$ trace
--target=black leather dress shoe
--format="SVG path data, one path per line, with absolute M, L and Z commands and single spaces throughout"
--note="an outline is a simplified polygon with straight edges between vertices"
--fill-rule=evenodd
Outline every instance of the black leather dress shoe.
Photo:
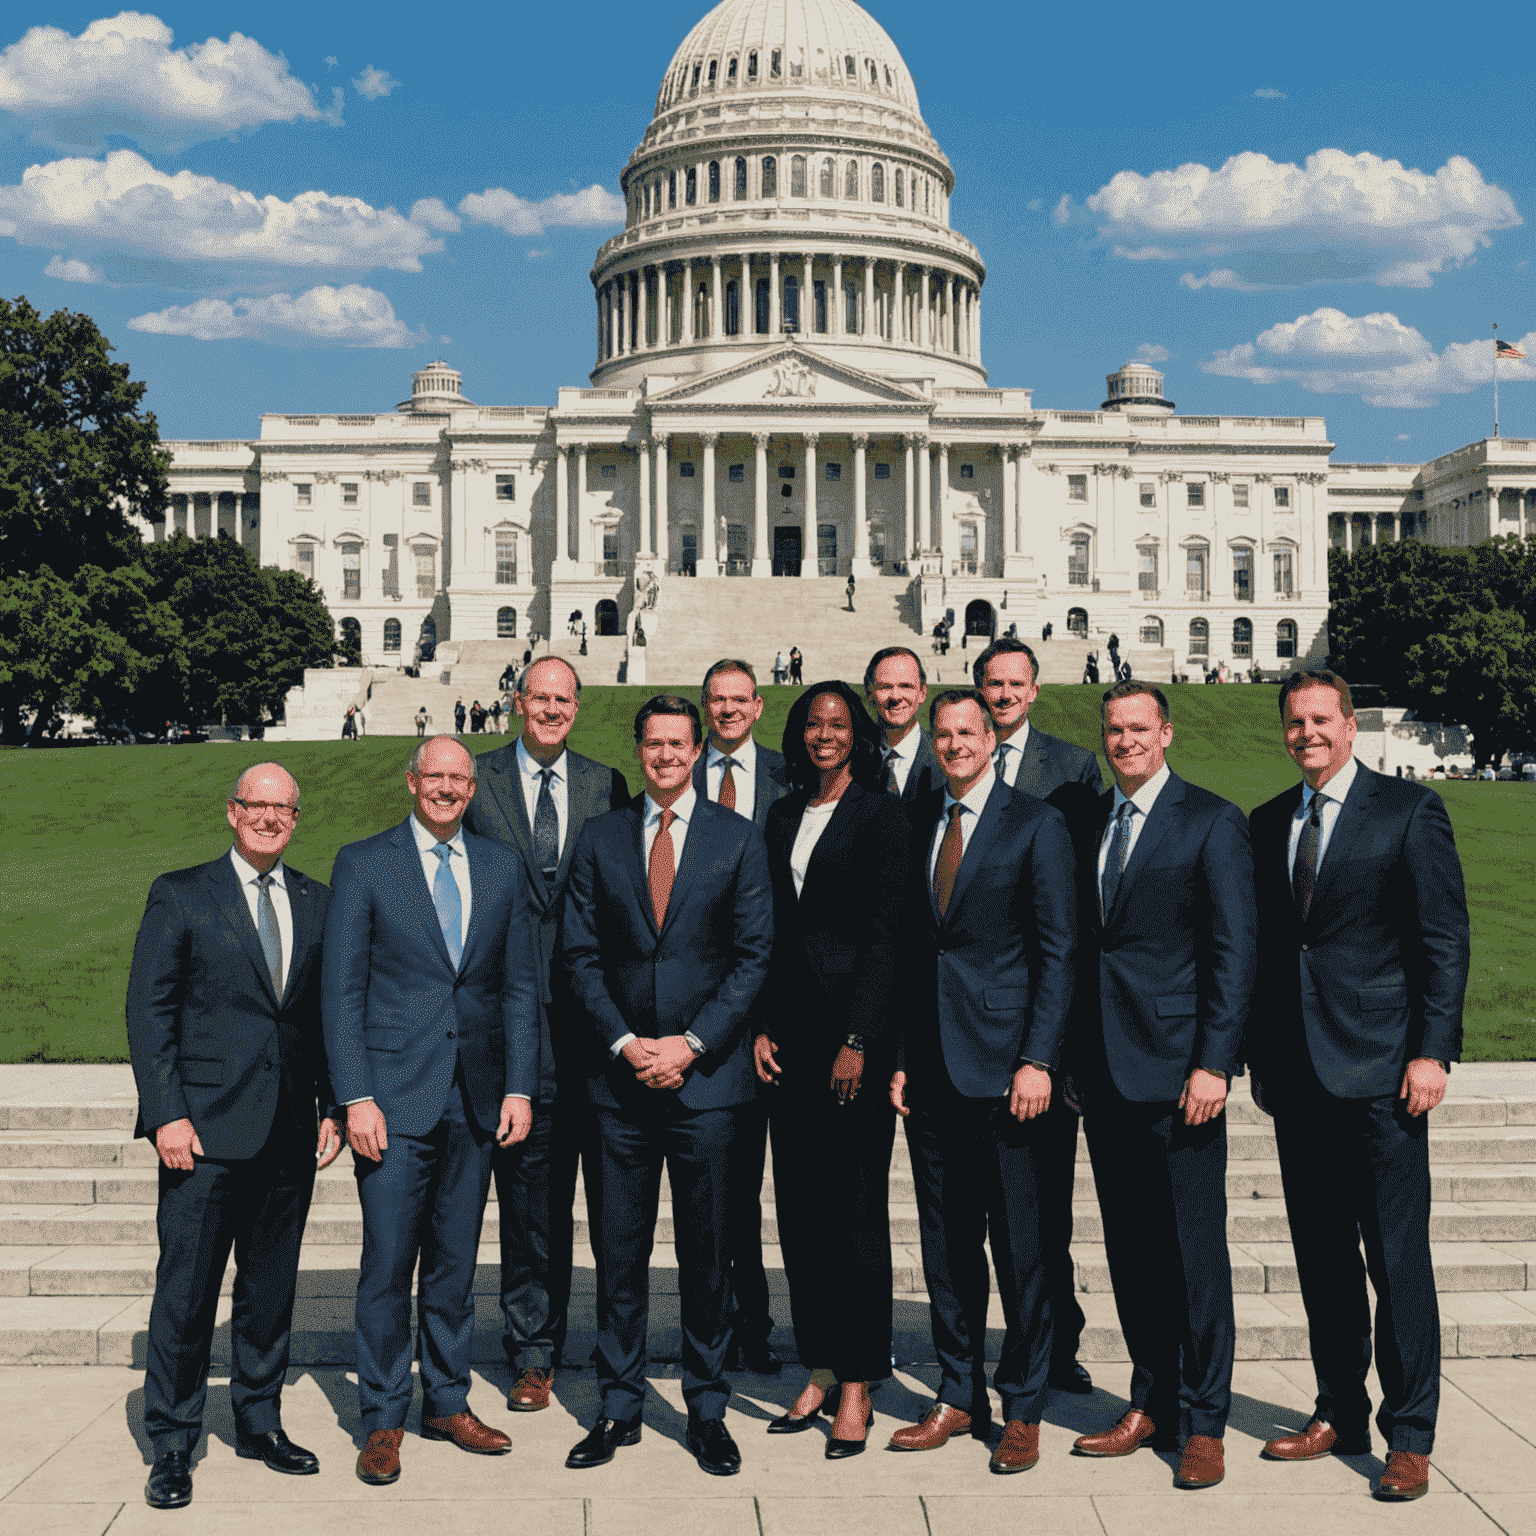
M 313 1475 L 319 1472 L 318 1458 L 313 1453 L 292 1443 L 281 1428 L 274 1431 L 255 1435 L 237 1434 L 236 1456 L 246 1459 L 259 1459 L 272 1470 L 291 1475 Z
M 722 1420 L 701 1421 L 690 1419 L 687 1434 L 687 1449 L 695 1456 L 701 1470 L 711 1475 L 720 1476 L 734 1475 L 742 1469 L 739 1450 Z
M 832 1395 L 830 1391 L 819 1404 L 806 1415 L 796 1416 L 791 1410 L 772 1419 L 767 1426 L 767 1433 L 777 1435 L 802 1433 L 810 1429 L 827 1406 L 827 1398 Z
M 642 1423 L 638 1418 L 626 1424 L 600 1417 L 586 1437 L 573 1448 L 566 1458 L 565 1466 L 569 1469 L 587 1469 L 605 1465 L 612 1461 L 618 1447 L 637 1445 L 641 1439 Z
M 1053 1389 L 1077 1395 L 1090 1395 L 1094 1390 L 1092 1379 L 1087 1369 L 1074 1359 L 1057 1364 L 1053 1364 L 1048 1375 L 1048 1386 Z
M 157 1457 L 145 1486 L 145 1501 L 152 1507 L 162 1509 L 178 1508 L 188 1505 L 192 1498 L 192 1479 L 188 1454 L 182 1451 L 171 1451 Z

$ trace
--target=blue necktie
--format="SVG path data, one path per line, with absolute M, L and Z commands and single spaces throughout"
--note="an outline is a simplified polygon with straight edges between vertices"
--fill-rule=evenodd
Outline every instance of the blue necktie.
M 1101 880 L 1101 919 L 1106 920 L 1113 906 L 1124 870 L 1129 846 L 1130 820 L 1135 808 L 1131 801 L 1125 801 L 1121 805 L 1111 839 Z
M 440 862 L 433 881 L 433 898 L 445 942 L 453 966 L 457 971 L 462 953 L 462 899 L 458 885 L 449 866 L 452 849 L 446 843 L 437 843 L 433 850 Z
M 274 878 L 271 872 L 259 875 L 256 883 L 259 889 L 258 908 L 258 931 L 271 978 L 274 994 L 280 1002 L 283 996 L 282 973 L 282 952 L 280 931 L 271 890 Z
M 558 815 L 553 799 L 551 784 L 554 770 L 546 768 L 539 771 L 540 787 L 536 801 L 533 829 L 535 859 L 548 885 L 553 886 L 559 863 L 559 834 Z

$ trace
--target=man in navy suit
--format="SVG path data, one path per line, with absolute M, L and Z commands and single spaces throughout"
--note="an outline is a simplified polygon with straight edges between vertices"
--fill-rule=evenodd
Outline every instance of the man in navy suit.
M 1230 1076 L 1240 1066 L 1242 1033 L 1253 998 L 1257 933 L 1247 821 L 1234 805 L 1173 775 L 1165 760 L 1174 733 L 1166 695 L 1146 682 L 1117 683 L 1102 696 L 1103 739 L 1117 787 L 1101 799 L 1097 837 L 1085 861 L 1081 907 L 1089 1027 L 1079 1032 L 1074 1080 L 1079 1084 L 1117 1310 L 1133 1365 L 1130 1409 L 1110 1431 L 1077 1439 L 1078 1455 L 1126 1456 L 1150 1440 L 1176 1444 L 1186 1414 L 1190 1425 L 1175 1486 L 1212 1487 L 1224 1477 L 1223 1433 L 1230 1408 L 1235 1323 L 1226 1223 L 1226 1097 Z
M 160 1158 L 157 1222 L 160 1251 L 149 1326 L 143 1421 L 156 1458 L 145 1490 L 148 1504 L 161 1509 L 185 1506 L 192 1497 L 190 1458 L 200 1438 L 219 1290 L 232 1246 L 235 1254 L 231 1395 L 239 1455 L 289 1474 L 315 1474 L 318 1459 L 286 1439 L 279 1404 L 287 1366 L 300 1246 L 317 1168 L 332 1163 L 342 1146 L 334 1118 L 320 1030 L 319 965 L 328 889 L 281 861 L 299 816 L 299 786 L 281 765 L 263 762 L 244 771 L 225 805 L 235 842 L 227 854 L 203 865 L 162 875 L 153 883 L 135 946 L 127 994 L 127 1033 L 140 1106 L 135 1135 L 152 1138 Z
M 919 799 L 942 786 L 945 776 L 928 736 L 919 724 L 921 707 L 927 698 L 926 674 L 917 653 L 903 645 L 879 649 L 869 660 L 863 680 L 865 696 L 878 717 L 881 730 L 885 789 L 900 798 L 909 812 Z
M 577 834 L 586 821 L 630 801 L 626 780 L 620 772 L 569 750 L 566 743 L 579 711 L 581 682 L 573 667 L 562 658 L 546 657 L 528 666 L 515 694 L 515 706 L 524 723 L 516 743 L 478 757 L 479 787 L 463 818 L 467 832 L 502 843 L 517 856 L 538 926 L 540 970 L 540 1048 L 532 1129 L 525 1140 L 493 1152 L 493 1167 L 499 1210 L 503 1344 L 514 1375 L 507 1407 L 527 1413 L 547 1407 L 566 1335 L 573 1260 L 573 1205 L 579 1157 L 590 1142 L 591 1122 L 582 1055 L 558 1057 L 555 1048 L 570 1032 L 552 1021 L 567 1004 L 550 989 L 561 907 Z
M 1274 1116 L 1283 1185 L 1317 1382 L 1316 1411 L 1302 1431 L 1267 1442 L 1270 1459 L 1293 1461 L 1369 1451 L 1371 1321 L 1365 1275 L 1376 1295 L 1376 1361 L 1384 1397 L 1376 1421 L 1390 1449 L 1377 1497 L 1404 1501 L 1426 1493 L 1438 1408 L 1440 1333 L 1429 1237 L 1428 1112 L 1443 1099 L 1450 1063 L 1459 1058 L 1469 961 L 1469 923 L 1460 861 L 1442 797 L 1422 785 L 1372 772 L 1351 755 L 1357 728 L 1348 683 L 1331 671 L 1294 672 L 1279 693 L 1286 746 L 1304 781 L 1253 812 L 1251 824 L 1261 925 L 1261 982 L 1247 1037 L 1256 1100 Z
M 1040 1420 L 1052 1355 L 1053 1305 L 1042 1242 L 1039 1191 L 1043 1129 L 1072 1005 L 1076 914 L 1072 844 L 1063 817 L 1040 800 L 1010 790 L 993 769 L 996 740 L 983 697 L 974 689 L 956 689 L 936 696 L 929 721 L 947 785 L 920 800 L 912 812 L 913 839 L 900 941 L 906 983 L 899 1006 L 902 1052 L 890 1088 L 892 1103 L 906 1119 L 918 1203 L 923 1265 L 942 1377 L 936 1402 L 920 1421 L 895 1432 L 890 1445 L 900 1451 L 934 1450 L 962 1431 L 984 1439 L 991 1423 L 984 1373 L 989 1288 L 984 1243 L 990 1241 L 1007 1327 L 994 1381 L 1003 1403 L 1005 1433 L 990 1462 L 994 1473 L 1023 1472 L 1038 1462 Z
M 987 704 L 998 743 L 994 766 L 1005 784 L 1057 807 L 1080 840 L 1095 817 L 1103 782 L 1096 753 L 1045 733 L 1030 721 L 1030 710 L 1039 693 L 1038 666 L 1033 650 L 1015 637 L 1004 636 L 986 647 L 973 664 L 972 675 Z M 1071 1252 L 1072 1212 L 1079 1115 L 1066 1101 L 1063 1084 L 1058 1080 L 1042 1134 L 1042 1230 L 1054 1310 L 1054 1340 L 1050 1384 L 1057 1389 L 1083 1395 L 1093 1392 L 1092 1378 L 1076 1357 L 1086 1319 L 1076 1298 L 1075 1268 Z
M 708 668 L 702 684 L 700 702 L 707 725 L 707 746 L 692 772 L 695 792 L 749 819 L 762 834 L 771 804 L 790 793 L 792 786 L 782 753 L 755 743 L 751 730 L 761 717 L 765 703 L 757 691 L 754 668 L 745 660 L 721 659 Z M 767 1342 L 773 1327 L 761 1243 L 761 1194 L 767 1155 L 768 1115 L 766 1100 L 760 1099 L 756 1108 L 743 1107 L 737 1123 L 736 1191 L 731 1202 L 730 1262 L 733 1297 L 732 1357 L 758 1373 L 777 1374 L 782 1365 Z
M 663 1162 L 669 1170 L 681 1300 L 683 1392 L 688 1412 L 687 1444 L 704 1472 L 724 1476 L 740 1471 L 740 1455 L 723 1421 L 729 1389 L 722 1374 L 730 1338 L 731 1299 L 727 1237 L 735 1137 L 742 1108 L 755 1104 L 757 1085 L 746 1027 L 766 976 L 772 940 L 772 902 L 764 843 L 755 826 L 699 796 L 691 780 L 704 735 L 696 706 L 674 695 L 657 695 L 639 709 L 634 729 L 646 793 L 633 804 L 585 824 L 572 861 L 561 931 L 561 953 L 578 1023 L 587 1039 L 599 1147 L 598 1420 L 565 1464 L 582 1470 L 611 1462 L 617 1448 L 640 1440 L 645 1381 L 649 1272 Z
M 495 1143 L 506 1147 L 527 1137 L 539 1067 L 539 985 L 536 927 L 521 866 L 507 849 L 461 830 L 476 784 L 474 757 L 454 737 L 436 736 L 417 746 L 406 773 L 414 811 L 402 825 L 340 849 L 334 865 L 322 983 L 324 1033 L 334 1092 L 346 1109 L 365 1230 L 356 1308 L 356 1358 L 365 1444 L 356 1465 L 360 1480 L 377 1485 L 398 1481 L 405 1419 L 412 1399 L 411 1282 L 420 1257 L 419 1315 L 423 1437 L 447 1440 L 478 1454 L 505 1454 L 511 1442 L 471 1413 L 467 1403 L 474 1318 L 472 1284 Z

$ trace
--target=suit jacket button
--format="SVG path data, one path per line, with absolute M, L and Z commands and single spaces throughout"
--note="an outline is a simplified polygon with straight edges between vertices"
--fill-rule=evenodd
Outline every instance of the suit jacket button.
M 1309 945 L 1306 943 L 1302 943 L 1300 947 L 1303 952 L 1309 951 Z
M 265 1070 L 270 1071 L 273 1069 L 273 1064 L 271 1060 L 264 1060 L 263 1065 Z
M 455 1032 L 452 1028 L 447 1031 L 447 1039 L 455 1039 Z

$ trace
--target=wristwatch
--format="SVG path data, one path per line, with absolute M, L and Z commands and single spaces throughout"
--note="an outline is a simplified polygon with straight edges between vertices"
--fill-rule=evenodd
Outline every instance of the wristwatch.
M 850 1032 L 845 1038 L 844 1044 L 846 1048 L 860 1054 L 864 1053 L 864 1039 L 862 1035 Z
M 702 1057 L 705 1053 L 705 1047 L 702 1041 L 691 1031 L 685 1031 L 682 1037 L 685 1042 L 693 1052 L 696 1058 Z

